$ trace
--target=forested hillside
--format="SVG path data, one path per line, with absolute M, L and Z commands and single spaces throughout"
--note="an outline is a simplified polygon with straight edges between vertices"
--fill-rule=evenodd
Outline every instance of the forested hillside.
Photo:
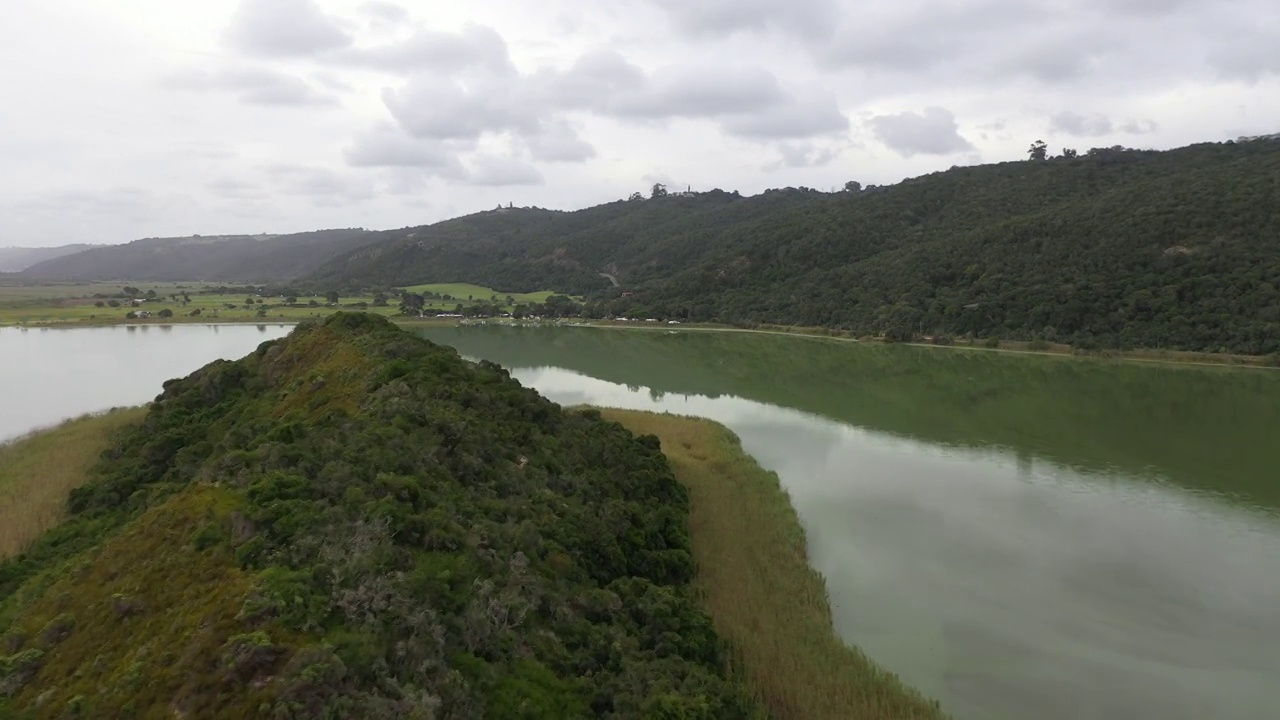
M 47 248 L 11 247 L 0 247 L 0 273 L 18 272 L 41 262 L 83 251 L 95 247 L 91 245 L 79 244 Z
M 121 245 L 100 246 L 33 265 L 21 273 L 29 281 L 79 281 L 102 280 L 138 281 L 204 281 L 258 283 L 286 281 L 312 272 L 325 262 L 361 246 L 371 234 L 361 229 L 343 229 L 274 236 L 229 236 L 144 239 Z
M 1280 141 L 1263 139 L 1154 151 L 1096 149 L 1076 156 L 952 169 L 891 185 L 830 194 L 804 188 L 772 191 L 749 198 L 718 191 L 622 201 L 569 213 L 524 208 L 492 211 L 420 228 L 382 234 L 382 241 L 332 261 L 309 279 L 316 285 L 369 286 L 464 280 L 508 291 L 547 289 L 588 295 L 587 313 L 827 326 L 903 339 L 923 335 L 963 335 L 1066 342 L 1085 347 L 1151 347 L 1264 354 L 1280 350 Z
M 742 687 L 727 677 L 725 648 L 689 586 L 694 570 L 686 524 L 690 502 L 652 437 L 637 438 L 593 412 L 569 412 L 522 387 L 492 363 L 472 364 L 373 315 L 339 313 L 320 324 L 308 323 L 238 362 L 219 361 L 165 387 L 143 423 L 120 437 L 99 463 L 91 482 L 71 494 L 69 519 L 0 571 L 0 716 L 7 718 L 120 717 L 292 718 L 759 718 Z

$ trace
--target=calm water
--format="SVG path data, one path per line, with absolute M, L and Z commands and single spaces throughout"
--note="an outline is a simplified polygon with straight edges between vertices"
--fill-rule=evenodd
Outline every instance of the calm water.
M 897 347 L 871 347 L 759 335 L 562 329 L 431 329 L 426 336 L 512 368 L 515 377 L 559 402 L 660 410 L 714 418 L 735 430 L 749 453 L 780 475 L 807 529 L 812 562 L 827 578 L 838 633 L 963 719 L 1250 719 L 1280 717 L 1280 516 L 1280 373 L 1137 365 Z
M 278 325 L 198 325 L 150 326 L 142 325 L 69 330 L 0 328 L 0 442 L 83 413 L 148 402 L 161 392 L 164 380 L 185 375 L 215 359 L 243 357 L 264 341 L 283 336 L 292 328 Z
M 1280 373 L 1147 366 L 894 347 L 867 347 L 804 339 L 721 333 L 679 333 L 570 329 L 463 328 L 425 330 L 423 335 L 511 368 L 515 377 L 560 402 L 664 410 L 713 418 L 736 430 L 750 454 L 781 476 L 808 531 L 812 561 L 828 580 L 838 633 L 927 693 L 961 720 L 1053 718 L 1280 718 L 1274 685 L 1280 674 Z M 0 332 L 0 437 L 8 437 L 77 413 L 148 400 L 167 377 L 184 374 L 213 358 L 239 356 L 288 328 L 178 326 L 173 328 Z

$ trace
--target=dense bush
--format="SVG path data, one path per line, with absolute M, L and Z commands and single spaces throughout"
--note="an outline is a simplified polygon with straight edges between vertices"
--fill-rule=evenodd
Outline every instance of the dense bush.
M 0 567 L 0 633 L 25 626 L 20 605 L 44 570 L 114 534 L 146 508 L 160 508 L 210 483 L 229 494 L 222 511 L 189 531 L 189 545 L 208 557 L 224 557 L 249 575 L 249 588 L 230 612 L 236 621 L 217 645 L 219 694 L 264 687 L 277 717 L 628 718 L 753 718 L 751 703 L 726 674 L 725 649 L 689 586 L 694 570 L 686 527 L 688 500 L 653 438 L 637 438 L 594 414 L 569 413 L 520 385 L 496 364 L 464 362 L 454 351 L 408 335 L 379 317 L 339 313 L 321 324 L 307 324 L 238 362 L 216 362 L 186 378 L 167 383 L 144 423 L 104 457 L 96 480 L 72 494 L 70 520 L 19 562 Z M 35 660 L 6 659 L 6 688 L 31 681 Z M 33 700 L 41 686 L 17 698 Z
M 926 335 L 997 337 L 1115 348 L 1143 347 L 1264 354 L 1280 351 L 1280 139 L 1202 145 L 1163 152 L 1100 148 L 1077 157 L 955 168 L 880 188 L 832 193 L 790 188 L 747 198 L 719 191 L 608 204 L 569 213 L 527 208 L 481 213 L 426 227 L 371 236 L 382 240 L 330 263 L 316 273 L 315 284 L 361 286 L 467 281 L 511 291 L 555 290 L 587 295 L 586 315 L 673 318 L 737 323 L 822 326 L 905 339 Z

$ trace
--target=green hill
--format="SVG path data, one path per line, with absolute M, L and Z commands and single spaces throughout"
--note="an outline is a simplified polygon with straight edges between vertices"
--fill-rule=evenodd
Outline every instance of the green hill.
M 370 245 L 332 260 L 308 279 L 316 285 L 410 285 L 423 282 L 471 282 L 511 292 L 549 289 L 588 296 L 587 314 L 826 326 L 899 338 L 938 334 L 1065 342 L 1086 347 L 1154 347 L 1264 354 L 1280 350 L 1280 141 L 1262 139 L 1155 151 L 1095 149 L 1076 157 L 956 168 L 887 186 L 835 193 L 790 188 L 748 197 L 717 191 L 611 203 L 575 212 L 517 209 L 490 211 L 425 227 L 379 234 Z
M 122 281 L 207 281 L 241 283 L 262 283 L 283 282 L 312 272 L 330 259 L 353 250 L 372 239 L 372 235 L 363 229 L 343 229 L 270 236 L 222 236 L 142 239 L 127 244 L 99 246 L 37 263 L 24 269 L 19 277 L 29 282 L 117 280 Z
M 690 502 L 652 437 L 638 438 L 595 413 L 570 413 L 519 385 L 493 363 L 474 364 L 371 315 L 338 314 L 320 324 L 309 323 L 236 362 L 214 362 L 186 378 L 168 382 L 141 424 L 123 432 L 68 503 L 69 518 L 0 569 L 0 716 L 10 718 L 112 717 L 293 718 L 757 718 L 746 690 L 727 676 L 727 652 L 691 585 L 695 570 L 686 525 Z

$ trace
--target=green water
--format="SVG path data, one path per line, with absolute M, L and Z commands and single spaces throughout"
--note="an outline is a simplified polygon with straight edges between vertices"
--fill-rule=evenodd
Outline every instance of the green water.
M 965 720 L 1051 718 L 1280 718 L 1274 683 L 1280 676 L 1280 372 L 1137 364 L 904 347 L 866 346 L 823 340 L 731 333 L 477 327 L 424 329 L 424 336 L 513 369 L 513 376 L 560 402 L 654 409 L 711 417 L 733 428 L 760 463 L 778 472 L 807 528 L 812 562 L 827 578 L 838 633 Z

